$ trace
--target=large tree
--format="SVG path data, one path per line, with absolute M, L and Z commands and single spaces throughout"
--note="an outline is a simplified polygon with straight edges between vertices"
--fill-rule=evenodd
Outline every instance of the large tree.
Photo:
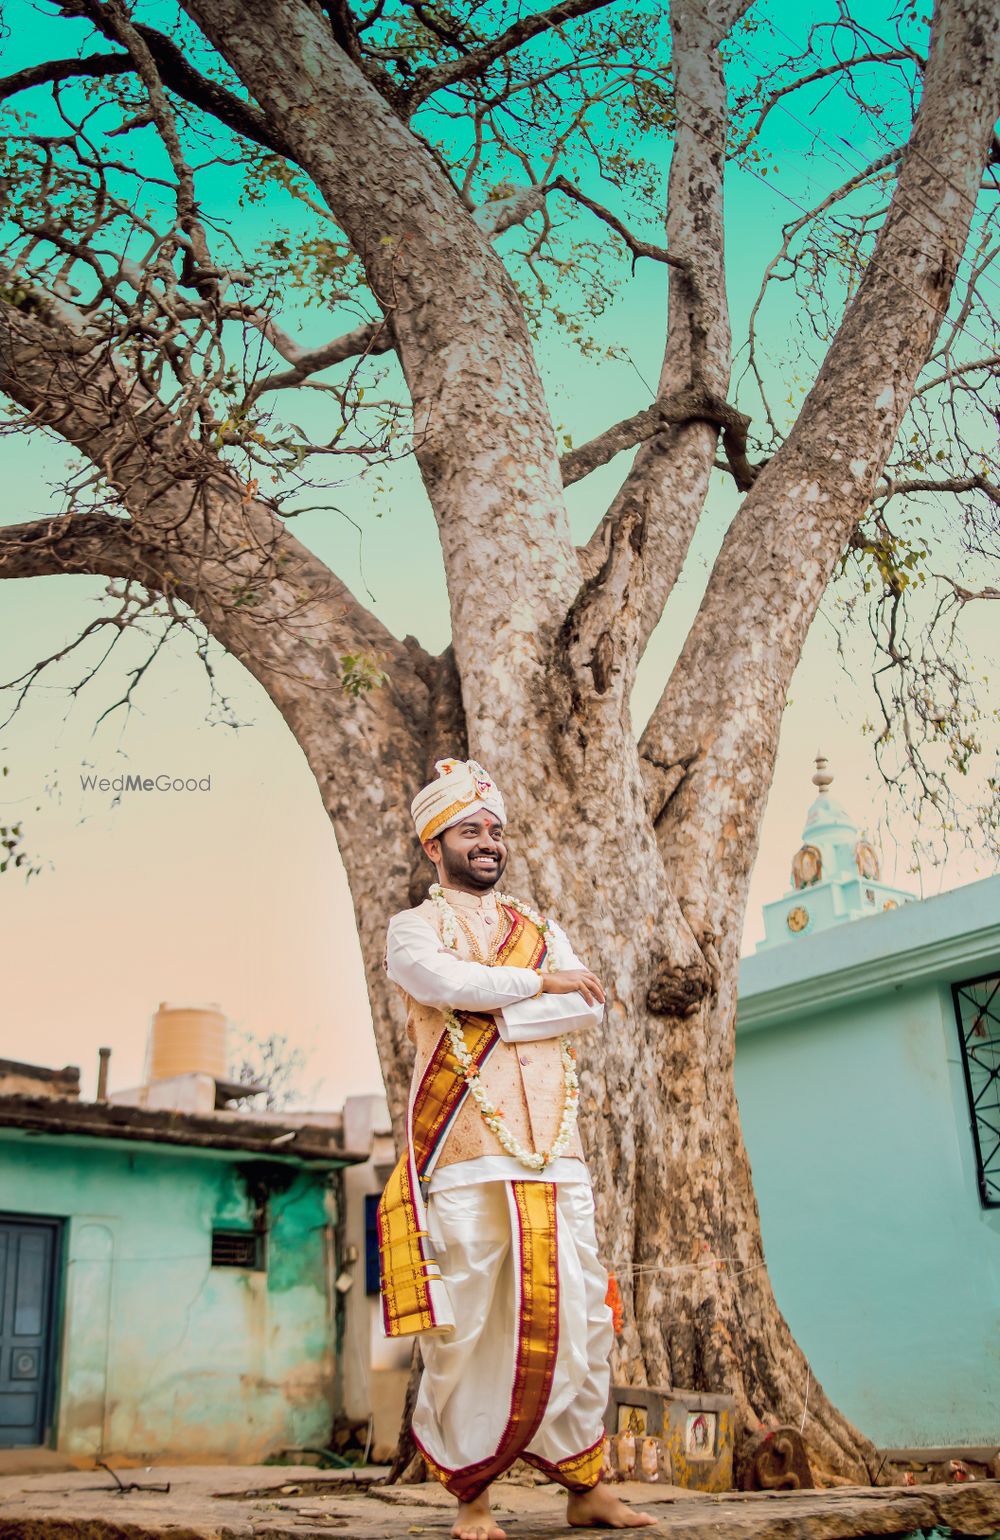
M 584 1054 L 581 1117 L 596 1185 L 599 1233 L 625 1295 L 615 1369 L 632 1380 L 733 1391 L 746 1419 L 801 1420 L 822 1468 L 864 1478 L 871 1449 L 815 1385 L 771 1293 L 732 1085 L 737 964 L 746 899 L 789 683 L 825 589 L 847 559 L 875 575 L 876 633 L 889 673 L 880 743 L 901 742 L 924 795 L 941 803 L 937 740 L 956 763 L 971 752 L 963 683 L 940 648 L 905 641 L 906 600 L 928 547 L 895 512 L 908 492 L 949 492 L 961 509 L 943 551 L 986 548 L 998 499 L 983 430 L 984 390 L 999 351 L 979 294 L 988 277 L 999 36 L 988 0 L 938 0 L 932 21 L 902 9 L 884 35 L 837 7 L 796 52 L 747 0 L 676 0 L 670 10 L 613 0 L 561 0 L 546 9 L 511 1 L 183 0 L 177 18 L 117 0 L 54 0 L 32 57 L 0 86 L 11 107 L 0 323 L 0 380 L 19 428 L 61 436 L 84 466 L 51 516 L 0 529 L 0 576 L 97 573 L 115 580 L 107 623 L 118 631 L 145 610 L 214 639 L 253 674 L 275 702 L 314 770 L 350 879 L 386 1085 L 398 1121 L 409 1071 L 400 1014 L 381 967 L 385 919 L 423 889 L 407 806 L 439 753 L 469 750 L 498 776 L 517 830 L 508 886 L 556 914 L 608 986 L 608 1029 Z M 439 532 L 451 610 L 451 646 L 439 656 L 392 634 L 290 530 L 287 520 L 331 464 L 377 467 L 412 453 Z M 815 144 L 841 156 L 821 201 L 797 211 L 763 283 L 789 282 L 801 317 L 798 411 L 771 407 L 776 384 L 755 310 L 743 385 L 758 427 L 735 403 L 724 255 L 724 172 L 733 160 L 764 182 L 769 125 L 809 110 Z M 560 325 L 601 379 L 586 323 L 618 285 L 615 251 L 667 267 L 662 368 L 653 400 L 562 455 L 536 349 Z M 637 668 L 690 551 L 717 465 L 741 493 L 685 642 L 640 736 L 629 711 Z M 571 538 L 565 487 L 631 451 L 612 502 L 582 549 Z M 254 243 L 231 218 L 237 193 L 254 210 L 281 192 L 312 221 L 284 239 Z M 332 340 L 295 341 L 295 286 L 331 315 Z M 945 578 L 944 614 L 974 597 L 967 582 Z M 856 155 L 854 133 L 880 153 Z

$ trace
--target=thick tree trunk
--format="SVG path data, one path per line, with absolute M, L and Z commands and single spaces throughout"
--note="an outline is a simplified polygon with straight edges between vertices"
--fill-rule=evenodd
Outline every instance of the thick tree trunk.
M 638 1168 L 632 1302 L 646 1375 L 653 1381 L 734 1393 L 745 1429 L 781 1422 L 802 1426 L 816 1475 L 870 1481 L 875 1471 L 873 1446 L 829 1403 L 783 1318 L 772 1291 L 761 1241 L 758 1211 L 735 1097 L 733 1067 L 741 905 L 733 903 L 731 921 L 719 942 L 719 993 L 684 1020 L 652 1018 L 633 1118 L 644 1157 Z
M 601 1257 L 619 1278 L 625 1307 L 625 1325 L 614 1350 L 613 1369 L 617 1380 L 734 1393 L 742 1423 L 750 1430 L 779 1421 L 802 1422 L 817 1473 L 867 1481 L 873 1474 L 874 1449 L 828 1402 L 778 1310 L 766 1271 L 755 1201 L 733 1088 L 732 1044 L 740 927 L 737 923 L 719 945 L 720 991 L 689 1017 L 665 1017 L 650 1010 L 646 999 L 661 953 L 649 911 L 631 903 L 646 853 L 620 832 L 610 844 L 615 859 L 587 872 L 572 837 L 543 887 L 559 885 L 563 898 L 555 912 L 579 950 L 600 973 L 608 989 L 607 1028 L 580 1045 L 581 1129 L 595 1186 Z M 514 868 L 525 869 L 519 853 L 531 850 L 536 826 L 543 832 L 552 820 L 572 829 L 580 816 L 580 800 L 561 796 L 557 782 L 552 796 L 517 828 Z M 524 881 L 504 880 L 509 890 L 549 907 L 528 871 Z M 371 880 L 349 859 L 350 880 L 365 891 Z M 380 838 L 370 853 L 376 872 L 385 852 Z

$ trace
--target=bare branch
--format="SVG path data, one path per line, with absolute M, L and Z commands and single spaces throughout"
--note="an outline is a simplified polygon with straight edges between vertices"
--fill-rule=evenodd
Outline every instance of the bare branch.
M 511 195 L 484 203 L 473 211 L 474 220 L 486 237 L 492 240 L 514 226 L 523 224 L 531 215 L 541 210 L 544 205 L 546 194 L 550 189 L 541 184 L 533 184 L 518 189 Z
M 260 377 L 252 386 L 242 403 L 244 409 L 265 393 L 299 386 L 312 375 L 349 359 L 373 356 L 392 351 L 394 345 L 385 321 L 366 323 L 316 349 L 300 352 L 289 369 Z M 261 328 L 270 338 L 273 328 L 262 323 Z M 287 358 L 288 354 L 283 347 L 278 349 Z
M 259 379 L 248 394 L 243 405 L 249 404 L 268 391 L 297 387 L 312 374 L 354 357 L 379 355 L 392 350 L 395 345 L 384 321 L 366 323 L 319 348 L 307 351 L 279 332 L 271 319 L 250 314 L 245 318 L 269 337 L 278 352 L 294 367 Z M 475 211 L 476 223 L 490 241 L 516 225 L 520 225 L 543 206 L 547 194 L 558 189 L 590 209 L 620 235 L 633 253 L 633 260 L 643 255 L 689 271 L 691 264 L 633 236 L 611 211 L 604 209 L 560 176 L 546 185 L 527 186 L 508 197 L 485 204 Z M 575 481 L 622 450 L 633 446 L 649 435 L 644 429 L 645 413 L 634 418 L 635 430 L 630 438 L 627 423 L 607 431 L 621 442 L 604 454 L 600 449 L 592 463 L 586 463 L 585 447 L 564 458 L 564 484 Z M 565 476 L 567 462 L 587 466 Z
M 581 568 L 588 579 L 607 567 L 617 549 L 633 566 L 629 579 L 631 642 L 624 636 L 624 626 L 610 617 L 614 599 L 609 589 L 605 622 L 641 657 L 683 563 L 702 512 L 717 448 L 719 423 L 726 416 L 734 461 L 745 481 L 750 475 L 739 456 L 741 431 L 745 459 L 745 420 L 728 419 L 727 395 L 730 371 L 730 335 L 725 278 L 723 192 L 728 120 L 727 92 L 720 41 L 743 7 L 717 7 L 711 16 L 694 0 L 675 0 L 670 10 L 675 98 L 698 102 L 698 123 L 678 117 L 671 160 L 666 215 L 667 250 L 689 264 L 669 266 L 667 335 L 657 392 L 659 404 L 697 401 L 700 411 L 682 413 L 677 427 L 664 420 L 642 444 L 617 495 L 580 556 Z M 599 608 L 602 602 L 595 590 L 592 602 Z M 615 447 L 615 437 L 599 451 Z
M 576 483 L 618 455 L 653 437 L 664 426 L 658 405 L 654 404 L 613 425 L 592 439 L 561 456 L 560 465 L 564 487 Z
M 307 0 L 263 0 L 254 7 L 255 30 L 249 33 L 238 0 L 185 0 L 185 7 L 267 112 L 279 116 L 296 142 L 296 157 L 318 188 L 364 267 L 366 283 L 389 322 L 412 404 L 415 459 L 439 520 L 448 582 L 456 585 L 471 542 L 487 531 L 496 555 L 496 572 L 486 595 L 477 597 L 479 619 L 493 618 L 498 647 L 516 630 L 527 670 L 547 671 L 552 614 L 566 612 L 579 585 L 579 568 L 558 472 L 555 438 L 524 311 L 502 263 L 459 198 L 454 183 L 342 50 L 329 47 L 325 21 Z M 466 690 L 490 662 L 465 651 L 461 624 L 456 620 L 456 656 Z M 500 377 L 521 382 L 509 395 L 502 431 L 498 431 L 494 381 Z M 458 473 L 444 475 L 459 437 L 466 448 Z M 519 476 L 509 476 L 509 444 L 518 443 Z
M 395 344 L 385 320 L 362 324 L 319 348 L 307 351 L 299 348 L 289 337 L 279 332 L 271 319 L 248 314 L 246 319 L 262 331 L 293 368 L 263 377 L 254 384 L 244 401 L 244 407 L 268 391 L 297 387 L 313 374 L 351 358 L 381 355 L 394 349 Z M 520 225 L 543 206 L 546 194 L 557 185 L 553 183 L 548 186 L 528 186 L 509 197 L 485 204 L 475 211 L 476 223 L 490 242 L 515 225 Z
M 87 512 L 0 526 L 0 579 L 72 574 L 86 574 L 137 580 L 156 590 L 163 585 L 162 563 L 156 563 L 152 546 L 144 542 L 136 527 L 125 519 L 95 512 Z
M 634 236 L 612 212 L 592 199 L 564 177 L 560 176 L 555 178 L 548 184 L 551 189 L 560 191 L 592 212 L 618 234 L 633 254 L 633 271 L 638 258 L 644 257 L 676 267 L 692 278 L 695 268 L 690 258 L 673 255 L 666 250 Z
M 135 66 L 127 54 L 96 54 L 77 58 L 46 61 L 23 69 L 0 79 L 0 101 L 38 85 L 50 84 L 79 77 L 99 78 L 134 72 Z
M 772 759 L 788 689 L 808 631 L 838 560 L 871 505 L 916 385 L 947 314 L 993 129 L 1000 58 L 987 0 L 963 0 L 937 7 L 923 95 L 887 216 L 793 429 L 750 491 L 725 534 L 694 624 L 639 746 L 650 767 L 649 803 L 667 871 L 683 861 L 685 819 L 709 813 L 714 836 L 699 853 L 700 868 L 691 886 L 711 906 L 720 863 L 745 884 L 757 847 L 745 844 L 745 829 L 757 829 L 765 789 L 746 767 Z M 682 761 L 691 767 L 671 790 L 663 777 Z
M 175 116 L 169 102 L 155 61 L 145 40 L 133 25 L 122 0 L 107 0 L 106 11 L 112 28 L 133 59 L 146 92 L 152 118 L 168 156 L 177 181 L 176 206 L 178 226 L 188 239 L 193 260 L 190 280 L 197 286 L 200 276 L 208 271 L 210 264 L 205 230 L 197 210 L 194 175 L 183 150 Z M 160 259 L 162 263 L 172 255 L 172 243 L 168 242 Z
M 922 69 L 926 63 L 919 55 L 909 49 L 889 49 L 879 53 L 868 53 L 843 60 L 821 67 L 774 90 L 761 107 L 757 117 L 744 137 L 731 153 L 739 156 L 759 134 L 765 120 L 773 109 L 783 97 L 808 85 L 863 64 L 907 61 L 915 63 Z
M 935 573 L 935 577 L 949 585 L 960 604 L 977 601 L 1000 600 L 1000 588 L 988 587 L 978 590 L 971 590 L 954 579 L 947 575 Z
M 408 90 L 400 95 L 400 106 L 408 117 L 429 96 L 447 86 L 482 75 L 493 62 L 544 32 L 553 30 L 567 21 L 614 4 L 617 0 L 561 0 L 545 11 L 524 15 L 496 38 L 462 57 L 418 72 Z
M 561 464 L 564 485 L 569 485 L 583 478 L 618 454 L 647 440 L 671 426 L 677 427 L 694 422 L 707 422 L 721 429 L 727 458 L 725 469 L 729 470 L 740 490 L 748 490 L 762 467 L 751 463 L 747 455 L 747 435 L 751 420 L 730 404 L 700 386 L 668 397 L 622 421 L 562 457 Z
M 953 380 L 981 371 L 995 371 L 1000 362 L 1000 353 L 994 353 L 978 359 L 966 362 L 955 362 L 950 365 L 947 371 L 921 384 L 915 394 L 921 396 L 943 384 L 949 383 Z
M 292 159 L 288 146 L 280 135 L 274 133 L 258 108 L 195 70 L 180 47 L 163 33 L 145 24 L 134 23 L 134 29 L 147 48 L 165 86 L 187 102 L 204 110 L 243 137 L 273 152 Z M 34 70 L 57 69 L 70 64 L 79 66 L 65 74 L 53 74 L 24 84 L 46 83 L 86 72 L 101 75 L 133 72 L 136 67 L 132 58 L 126 56 L 96 56 L 98 69 L 86 71 L 81 67 L 92 60 L 58 61 L 56 65 L 38 65 Z M 105 36 L 116 42 L 120 40 L 112 18 L 106 7 L 95 0 L 65 0 L 59 7 L 65 15 L 85 16 Z M 113 70 L 100 64 L 101 60 L 119 58 L 121 67 Z M 18 73 L 23 77 L 31 72 L 26 70 Z
M 769 286 L 779 265 L 786 259 L 795 236 L 805 227 L 868 180 L 898 162 L 903 153 L 903 147 L 896 147 L 873 161 L 824 197 L 820 202 L 784 227 L 781 247 L 766 267 L 748 322 L 749 369 L 755 378 L 767 419 L 776 437 L 778 432 L 757 356 L 757 321 Z
M 1000 488 L 983 475 L 974 474 L 964 477 L 938 478 L 919 478 L 897 481 L 887 475 L 883 479 L 886 485 L 884 492 L 879 488 L 878 502 L 886 502 L 895 497 L 924 492 L 964 493 L 975 490 L 983 492 L 996 506 L 1000 507 Z
M 143 562 L 158 565 L 158 589 L 177 593 L 219 640 L 244 661 L 269 650 L 281 656 L 290 646 L 335 634 L 348 652 L 359 647 L 385 654 L 411 674 L 414 657 L 320 560 L 295 540 L 252 482 L 244 484 L 215 451 L 179 430 L 169 408 L 132 376 L 124 362 L 73 325 L 72 306 L 32 293 L 15 305 L 0 299 L 0 387 L 29 412 L 32 423 L 47 426 L 86 455 L 133 518 L 130 523 L 113 519 L 109 525 L 58 521 L 36 526 L 60 534 L 107 532 L 116 558 L 134 560 L 137 537 Z

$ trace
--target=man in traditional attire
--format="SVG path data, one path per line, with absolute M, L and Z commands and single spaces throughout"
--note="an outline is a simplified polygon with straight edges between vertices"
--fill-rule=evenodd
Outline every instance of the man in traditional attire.
M 407 1001 L 407 1032 L 416 1049 L 405 1150 L 380 1200 L 378 1216 L 384 1330 L 389 1337 L 419 1333 L 424 1368 L 412 1421 L 412 1432 L 429 1468 L 459 1501 L 453 1535 L 465 1540 L 503 1540 L 490 1515 L 489 1484 L 522 1457 L 567 1488 L 569 1523 L 621 1528 L 655 1522 L 625 1505 L 600 1478 L 613 1327 L 606 1299 L 608 1276 L 597 1255 L 592 1191 L 577 1128 L 574 1034 L 602 1022 L 604 995 L 599 980 L 581 964 L 558 925 L 495 890 L 507 862 L 504 803 L 492 779 L 476 762 L 445 759 L 411 806 L 418 838 L 439 876 L 426 902 L 391 917 L 385 967 Z

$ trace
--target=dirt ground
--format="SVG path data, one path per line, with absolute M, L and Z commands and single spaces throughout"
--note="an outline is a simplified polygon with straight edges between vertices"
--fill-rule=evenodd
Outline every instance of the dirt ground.
M 447 1537 L 451 1524 L 454 1501 L 436 1484 L 392 1488 L 380 1485 L 381 1470 L 318 1473 L 315 1468 L 237 1467 L 185 1467 L 119 1471 L 123 1491 L 105 1469 L 0 1475 L 0 1540 L 247 1540 L 315 1540 L 334 1531 L 361 1540 L 377 1537 Z M 824 1492 L 712 1495 L 632 1482 L 618 1489 L 626 1500 L 655 1514 L 658 1526 L 649 1533 L 681 1540 L 849 1540 L 854 1537 L 910 1534 L 947 1527 L 954 1536 L 996 1536 L 1000 1531 L 1000 1480 L 953 1486 L 864 1489 L 843 1488 Z M 547 1540 L 572 1533 L 566 1524 L 563 1493 L 554 1485 L 522 1485 L 501 1481 L 494 1489 L 496 1516 L 512 1540 Z

